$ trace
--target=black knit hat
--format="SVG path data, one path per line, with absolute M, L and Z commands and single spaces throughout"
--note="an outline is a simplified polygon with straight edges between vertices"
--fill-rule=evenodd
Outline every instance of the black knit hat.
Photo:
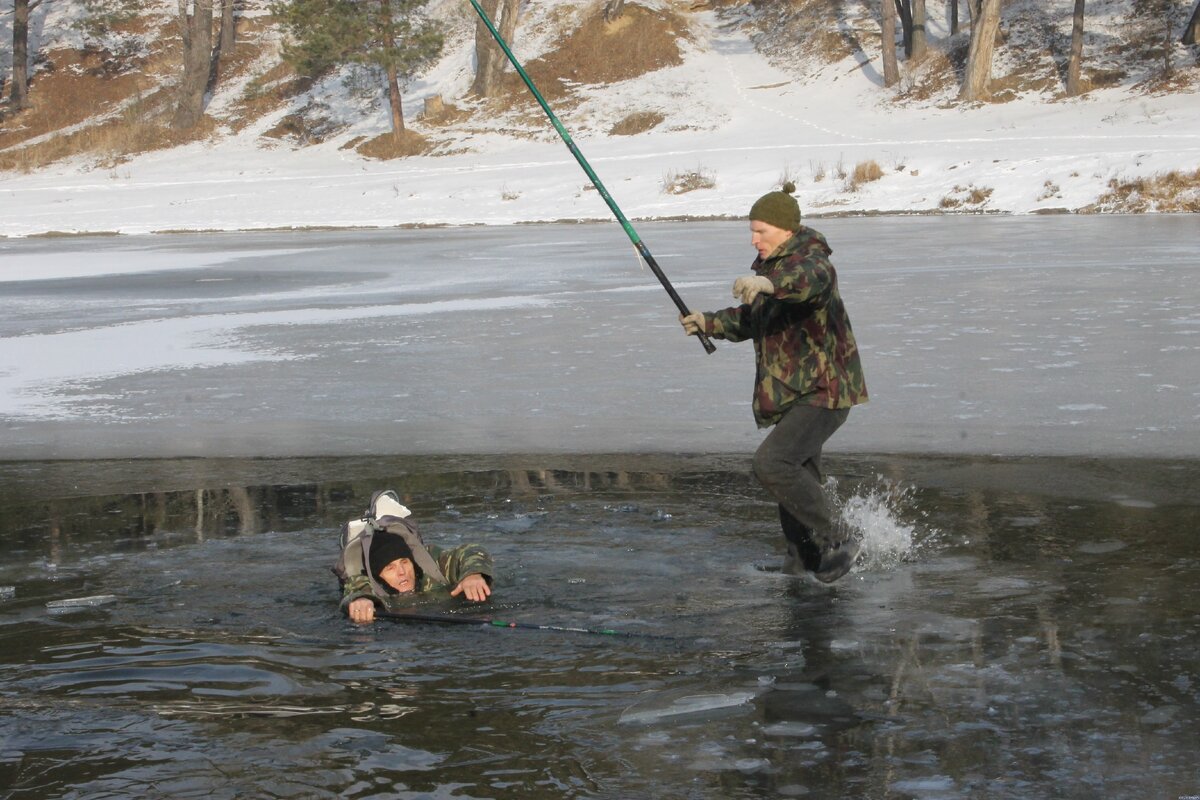
M 379 531 L 373 535 L 369 553 L 369 563 L 372 576 L 387 589 L 392 590 L 380 576 L 384 568 L 397 559 L 406 558 L 413 562 L 414 570 L 419 578 L 421 570 L 417 566 L 411 549 L 401 536 L 384 531 Z
M 784 183 L 781 190 L 769 192 L 757 200 L 750 210 L 749 217 L 750 221 L 760 221 L 781 229 L 794 232 L 800 228 L 801 213 L 797 202 L 792 196 L 796 186 L 790 181 Z

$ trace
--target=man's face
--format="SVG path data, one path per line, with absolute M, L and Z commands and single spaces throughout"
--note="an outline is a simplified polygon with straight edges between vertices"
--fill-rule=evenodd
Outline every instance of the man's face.
M 379 574 L 382 580 L 400 593 L 411 592 L 415 590 L 416 582 L 415 570 L 412 561 L 406 558 L 400 558 L 393 561 L 381 570 Z
M 752 246 L 757 250 L 759 257 L 765 259 L 792 236 L 792 232 L 758 220 L 751 220 L 750 225 Z

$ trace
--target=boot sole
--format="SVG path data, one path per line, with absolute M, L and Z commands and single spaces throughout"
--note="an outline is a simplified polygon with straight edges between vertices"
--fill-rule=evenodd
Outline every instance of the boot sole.
M 837 564 L 824 571 L 814 571 L 814 576 L 818 581 L 828 584 L 835 582 L 849 573 L 857 562 L 862 546 L 856 542 L 850 545 L 844 550 L 840 551 Z M 844 559 L 840 557 L 842 553 L 846 554 Z

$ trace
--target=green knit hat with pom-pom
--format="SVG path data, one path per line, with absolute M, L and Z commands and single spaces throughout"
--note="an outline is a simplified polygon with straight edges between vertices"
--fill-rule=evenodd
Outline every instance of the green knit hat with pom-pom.
M 761 221 L 783 230 L 792 231 L 798 230 L 800 226 L 801 213 L 797 202 L 792 196 L 796 186 L 789 181 L 784 183 L 780 190 L 769 192 L 758 199 L 751 208 L 749 215 L 750 221 Z

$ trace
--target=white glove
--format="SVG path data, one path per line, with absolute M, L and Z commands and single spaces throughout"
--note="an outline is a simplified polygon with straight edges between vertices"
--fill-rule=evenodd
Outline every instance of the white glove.
M 687 335 L 696 335 L 704 331 L 705 323 L 704 313 L 699 312 L 695 312 L 686 316 L 680 315 L 679 319 Z
M 738 299 L 745 304 L 751 304 L 760 293 L 773 294 L 775 290 L 773 283 L 767 277 L 754 275 L 740 277 L 735 280 L 732 293 L 734 298 Z

